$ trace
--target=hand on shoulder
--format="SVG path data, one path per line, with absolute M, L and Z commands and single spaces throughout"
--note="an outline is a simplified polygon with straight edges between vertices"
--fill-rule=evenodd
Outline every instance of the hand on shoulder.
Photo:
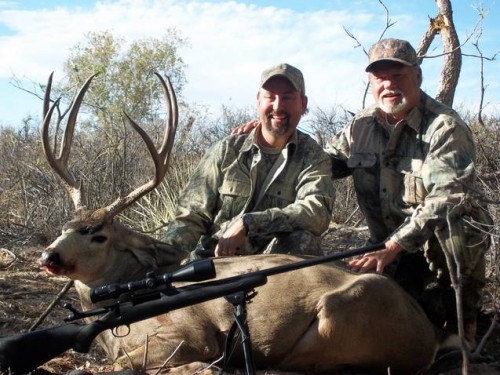
M 252 120 L 242 125 L 240 125 L 232 129 L 231 132 L 232 135 L 236 135 L 247 134 L 259 124 L 259 121 L 255 120 Z

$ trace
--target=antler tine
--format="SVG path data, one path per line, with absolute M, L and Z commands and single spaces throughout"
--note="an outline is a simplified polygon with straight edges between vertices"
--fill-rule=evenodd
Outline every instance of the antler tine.
M 167 76 L 167 83 L 159 73 L 155 72 L 154 73 L 159 79 L 163 87 L 165 94 L 168 98 L 167 103 L 168 105 L 167 110 L 170 115 L 168 127 L 164 135 L 164 139 L 160 148 L 160 154 L 164 163 L 164 173 L 161 179 L 163 179 L 168 167 L 170 152 L 173 147 L 173 145 L 178 124 L 178 108 L 176 96 L 175 92 L 173 89 L 170 79 Z
M 45 118 L 50 108 L 50 94 L 52 85 L 52 81 L 54 72 L 52 72 L 49 76 L 48 83 L 47 81 L 47 86 L 45 91 L 43 107 L 43 117 Z
M 72 144 L 77 115 L 86 92 L 92 80 L 98 74 L 96 73 L 89 77 L 79 91 L 73 102 L 70 110 L 66 128 L 64 132 L 58 157 L 54 156 L 55 150 L 51 150 L 49 138 L 49 126 L 52 115 L 59 101 L 59 99 L 50 107 L 50 94 L 52 85 L 53 73 L 51 73 L 48 80 L 47 87 L 44 98 L 44 119 L 42 123 L 42 144 L 45 155 L 49 164 L 56 173 L 61 177 L 72 200 L 75 208 L 77 210 L 83 207 L 83 195 L 81 186 L 75 180 L 68 170 L 67 165 Z
M 140 136 L 143 140 L 153 160 L 155 171 L 154 177 L 148 182 L 134 190 L 125 197 L 118 199 L 107 207 L 108 217 L 110 219 L 148 193 L 153 190 L 161 183 L 165 176 L 168 168 L 170 154 L 173 147 L 175 135 L 178 123 L 178 108 L 176 96 L 169 78 L 165 81 L 159 73 L 153 72 L 159 79 L 164 89 L 167 99 L 167 108 L 169 115 L 168 123 L 166 127 L 162 144 L 158 151 L 153 142 L 146 132 L 125 112 L 125 116 L 128 122 L 131 126 Z

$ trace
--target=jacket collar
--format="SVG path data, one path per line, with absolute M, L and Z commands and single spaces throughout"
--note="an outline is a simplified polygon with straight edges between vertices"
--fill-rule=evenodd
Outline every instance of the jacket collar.
M 260 124 L 250 132 L 245 140 L 243 145 L 241 148 L 241 152 L 247 152 L 251 150 L 254 145 L 257 149 L 259 147 L 258 146 L 255 140 L 255 136 L 257 131 L 261 125 Z M 292 135 L 288 140 L 285 146 L 285 148 L 290 149 L 291 145 L 294 145 L 295 148 L 298 143 L 298 133 L 297 128 Z

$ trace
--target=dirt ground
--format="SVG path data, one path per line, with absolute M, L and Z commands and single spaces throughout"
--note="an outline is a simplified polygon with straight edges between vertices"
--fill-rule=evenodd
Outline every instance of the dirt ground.
M 66 284 L 68 280 L 62 277 L 54 277 L 48 275 L 38 267 L 37 261 L 43 250 L 43 245 L 25 246 L 12 249 L 0 249 L 0 337 L 26 332 L 33 327 Z M 479 374 L 483 375 L 500 374 L 500 325 L 496 314 L 500 308 L 499 301 L 493 297 L 500 284 L 499 276 L 491 274 L 485 295 L 484 310 L 479 324 L 478 341 L 482 349 L 472 359 L 469 368 L 469 374 Z M 69 351 L 45 364 L 37 372 L 63 373 L 77 369 L 85 370 L 92 373 L 111 371 L 111 366 L 100 350 L 94 345 L 90 353 L 84 354 Z M 333 226 L 324 238 L 324 245 L 326 249 L 338 251 L 363 246 L 366 234 L 362 228 L 355 230 L 340 226 Z M 69 314 L 59 302 L 37 327 L 37 329 L 55 326 L 63 323 L 63 319 Z M 75 292 L 72 287 L 62 298 L 62 302 L 68 302 L 79 308 L 79 303 Z M 460 374 L 459 368 L 439 373 L 448 375 Z

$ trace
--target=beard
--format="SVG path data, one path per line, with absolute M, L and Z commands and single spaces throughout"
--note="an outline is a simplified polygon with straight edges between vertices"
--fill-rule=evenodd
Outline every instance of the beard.
M 380 96 L 378 103 L 379 108 L 384 112 L 391 115 L 395 115 L 405 111 L 408 105 L 408 101 L 406 95 L 400 90 L 384 90 Z M 394 104 L 390 104 L 388 105 L 384 103 L 383 99 L 386 94 L 395 94 L 400 95 L 401 99 L 400 103 Z
M 266 120 L 264 124 L 265 128 L 267 131 L 275 136 L 281 136 L 287 133 L 290 128 L 290 118 L 288 114 L 283 112 L 277 113 L 272 112 L 274 113 L 271 113 L 266 116 Z M 286 116 L 286 120 L 279 126 L 277 127 L 273 127 L 272 121 L 274 116 Z

